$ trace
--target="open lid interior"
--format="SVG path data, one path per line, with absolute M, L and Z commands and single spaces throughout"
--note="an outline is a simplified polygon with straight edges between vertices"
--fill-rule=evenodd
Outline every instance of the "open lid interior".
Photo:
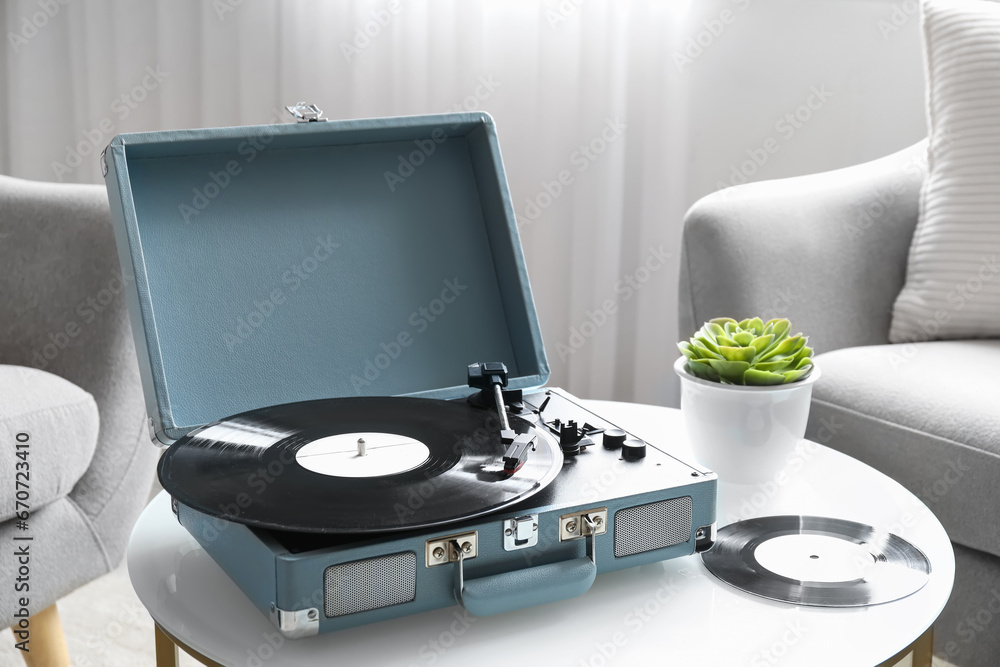
M 107 151 L 109 195 L 126 282 L 131 282 L 130 307 L 148 410 L 159 438 L 169 441 L 204 423 L 251 409 L 295 401 L 344 396 L 409 395 L 451 398 L 466 394 L 466 365 L 478 361 L 504 361 L 510 372 L 512 389 L 539 386 L 548 378 L 548 369 L 492 119 L 483 113 L 118 135 Z

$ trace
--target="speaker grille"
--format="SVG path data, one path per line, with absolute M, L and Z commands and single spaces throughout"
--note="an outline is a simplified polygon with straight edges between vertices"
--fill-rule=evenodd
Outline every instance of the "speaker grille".
M 411 551 L 335 565 L 327 568 L 324 573 L 325 613 L 328 618 L 373 610 L 413 601 L 416 590 L 416 554 Z
M 619 510 L 614 516 L 614 541 L 615 557 L 629 556 L 686 542 L 690 539 L 692 526 L 692 499 L 687 496 Z

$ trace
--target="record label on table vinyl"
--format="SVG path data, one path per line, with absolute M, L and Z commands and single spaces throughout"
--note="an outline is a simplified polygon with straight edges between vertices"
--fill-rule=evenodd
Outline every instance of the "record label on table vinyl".
M 240 414 L 197 429 L 173 444 L 163 455 L 157 468 L 162 486 L 181 503 L 204 513 L 248 525 L 284 531 L 324 533 L 359 533 L 403 530 L 440 525 L 485 514 L 524 500 L 544 489 L 562 469 L 563 453 L 548 433 L 517 417 L 510 417 L 512 430 L 537 436 L 524 466 L 512 475 L 503 472 L 504 447 L 495 413 L 463 402 L 401 397 L 369 397 L 319 400 L 275 406 Z
M 722 581 L 747 592 L 770 599 L 808 606 L 851 607 L 879 604 L 906 597 L 921 589 L 928 581 L 931 568 L 929 561 L 921 551 L 897 535 L 876 531 L 871 526 L 847 520 L 812 516 L 769 516 L 733 523 L 720 529 L 714 547 L 702 556 L 707 569 Z

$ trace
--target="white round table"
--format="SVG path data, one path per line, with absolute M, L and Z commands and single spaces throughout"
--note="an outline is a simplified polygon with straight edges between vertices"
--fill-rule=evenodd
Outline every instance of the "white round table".
M 128 547 L 128 569 L 134 590 L 157 624 L 157 665 L 170 665 L 175 642 L 203 662 L 244 667 L 330 665 L 471 666 L 536 664 L 581 667 L 613 665 L 840 666 L 915 664 L 901 653 L 923 638 L 949 599 L 954 577 L 954 555 L 946 532 L 930 510 L 899 484 L 853 458 L 805 440 L 773 482 L 750 486 L 719 483 L 718 526 L 751 517 L 784 514 L 810 514 L 858 521 L 901 535 L 927 554 L 933 570 L 928 583 L 914 595 L 887 604 L 851 609 L 803 607 L 761 599 L 715 580 L 696 555 L 598 576 L 591 590 L 579 598 L 486 618 L 473 618 L 457 606 L 301 640 L 285 640 L 176 520 L 165 492 L 153 499 L 136 524 Z M 679 410 L 634 404 L 590 401 L 587 405 L 600 415 L 680 457 L 692 460 Z

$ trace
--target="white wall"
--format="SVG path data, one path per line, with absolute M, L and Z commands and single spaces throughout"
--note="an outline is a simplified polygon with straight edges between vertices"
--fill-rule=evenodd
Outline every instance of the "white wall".
M 880 157 L 921 139 L 926 134 L 922 53 L 918 15 L 907 15 L 901 8 L 915 9 L 916 3 L 863 0 L 752 0 L 744 11 L 742 1 L 714 0 L 697 3 L 689 18 L 690 30 L 701 28 L 727 8 L 733 14 L 733 23 L 687 69 L 691 125 L 688 158 L 690 181 L 688 195 L 691 200 L 748 175 L 750 180 L 782 177 L 836 168 Z M 761 166 L 742 164 L 771 137 L 779 149 Z M 828 99 L 813 98 L 815 110 L 800 109 L 819 88 L 832 94 Z M 783 118 L 798 111 L 805 122 Z

